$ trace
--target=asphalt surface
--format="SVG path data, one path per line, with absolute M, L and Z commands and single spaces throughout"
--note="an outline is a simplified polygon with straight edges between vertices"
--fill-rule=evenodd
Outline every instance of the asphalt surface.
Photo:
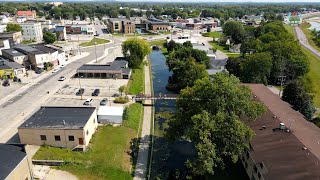
M 295 32 L 296 36 L 298 39 L 300 44 L 303 46 L 313 54 L 319 58 L 320 58 L 320 52 L 315 49 L 310 45 L 306 36 L 301 29 L 301 28 L 296 26 L 295 28 Z
M 8 138 L 8 134 L 14 135 L 17 131 L 17 127 L 30 115 L 40 107 L 53 94 L 61 88 L 67 84 L 68 80 L 74 75 L 76 71 L 80 66 L 93 60 L 96 58 L 95 53 L 94 47 L 90 47 L 82 50 L 85 52 L 89 52 L 89 55 L 83 58 L 77 60 L 69 64 L 64 68 L 58 72 L 49 76 L 34 84 L 27 89 L 23 92 L 12 98 L 7 101 L 0 106 L 0 142 L 5 142 Z M 97 57 L 101 57 L 104 53 L 104 45 L 100 46 L 97 46 Z M 113 49 L 113 43 L 105 45 L 105 48 L 112 48 L 108 50 L 111 53 Z M 58 81 L 60 76 L 64 76 L 68 79 L 65 81 Z M 114 45 L 119 46 L 121 42 L 116 40 Z M 49 90 L 49 94 L 47 93 Z

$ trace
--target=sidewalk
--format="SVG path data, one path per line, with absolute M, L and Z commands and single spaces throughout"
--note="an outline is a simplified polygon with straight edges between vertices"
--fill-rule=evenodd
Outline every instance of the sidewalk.
M 149 147 L 150 141 L 151 139 L 150 134 L 152 119 L 153 114 L 152 113 L 152 106 L 144 106 L 144 114 L 142 128 L 141 133 L 141 137 L 137 162 L 134 176 L 133 180 L 139 180 L 146 179 L 147 173 L 146 175 L 147 170 L 149 151 Z M 148 62 L 148 66 L 144 66 L 145 78 L 145 94 L 151 94 L 151 90 L 150 75 L 151 77 L 150 71 L 149 64 Z M 146 104 L 150 104 L 153 102 L 150 100 L 146 100 L 145 102 Z
M 52 75 L 51 71 L 48 71 L 37 77 L 33 79 L 32 80 L 32 81 L 16 90 L 6 96 L 1 99 L 0 100 L 0 105 L 1 105 L 11 99 L 11 98 L 16 96 L 24 92 L 33 85 L 44 79 L 49 76 Z M 85 57 L 89 55 L 89 53 L 85 52 L 78 56 L 75 56 L 71 58 L 67 61 L 66 60 L 66 65 L 75 61 L 81 58 Z

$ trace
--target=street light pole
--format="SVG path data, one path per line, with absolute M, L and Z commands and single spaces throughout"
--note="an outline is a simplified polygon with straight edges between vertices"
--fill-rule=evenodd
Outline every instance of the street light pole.
M 97 64 L 97 59 L 96 46 L 97 43 L 95 42 L 94 41 L 95 51 L 96 62 Z
M 81 76 L 80 77 L 78 72 L 79 84 L 79 88 L 80 86 L 79 91 L 81 94 L 81 101 L 82 99 L 82 93 L 80 92 L 81 90 L 81 84 L 80 80 Z
M 79 33 L 78 36 L 78 49 L 81 56 L 80 44 L 79 39 Z

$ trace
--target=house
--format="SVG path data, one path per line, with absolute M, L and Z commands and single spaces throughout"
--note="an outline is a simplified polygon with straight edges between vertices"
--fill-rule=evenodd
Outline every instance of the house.
M 6 32 L 0 33 L 0 39 L 9 39 L 10 46 L 12 47 L 12 46 L 20 44 L 22 41 L 23 40 L 21 31 L 16 31 L 18 32 Z
M 241 19 L 243 19 L 246 25 L 250 25 L 252 26 L 256 25 L 260 25 L 260 24 L 264 19 L 265 18 L 261 15 L 255 16 L 257 15 L 246 15 Z
M 29 40 L 37 42 L 41 42 L 43 39 L 43 35 L 42 30 L 41 23 L 22 23 L 18 25 L 20 25 L 22 29 L 22 36 L 24 40 Z
M 96 109 L 95 107 L 42 107 L 36 112 L 20 126 L 18 128 L 18 133 L 20 138 L 20 142 L 24 144 L 41 145 L 46 145 L 56 147 L 85 150 L 98 126 L 97 118 Z
M 1 39 L 0 37 L 0 55 L 2 55 L 2 50 L 6 49 L 10 49 L 10 44 L 9 39 Z
M 0 33 L 6 32 L 7 26 L 6 24 L 0 24 Z
M 78 68 L 76 72 L 77 74 L 74 76 L 82 76 L 86 78 L 102 78 L 107 79 L 111 78 L 120 79 L 129 79 L 131 74 L 131 70 L 128 67 L 128 63 L 124 58 L 118 57 L 114 60 L 114 61 L 108 64 L 100 65 L 102 64 L 85 64 Z
M 10 61 L 7 59 L 0 57 L 0 64 L 4 64 L 8 66 L 13 69 L 14 73 L 14 76 L 20 77 L 24 75 L 26 72 L 26 71 L 25 67 L 20 64 L 17 63 L 13 61 Z
M 219 72 L 227 72 L 227 69 L 225 68 L 227 61 L 227 59 L 215 59 L 215 57 L 211 57 L 210 59 L 211 65 L 212 67 L 209 69 L 207 69 L 208 74 L 211 75 L 215 74 Z
M 234 53 L 240 53 L 241 51 L 241 44 L 234 44 L 229 47 L 229 52 Z
M 277 95 L 272 93 L 267 87 L 262 84 L 245 84 L 250 88 L 253 93 L 254 100 L 263 103 L 267 110 L 258 118 L 254 121 L 243 120 L 255 133 L 254 137 L 250 142 L 250 150 L 243 154 L 240 159 L 248 175 L 252 179 L 262 179 L 266 180 L 283 179 L 297 180 L 306 179 L 320 179 L 320 148 L 319 144 L 320 132 L 318 127 L 311 122 L 307 121 L 301 113 L 292 109 L 290 104 L 284 101 Z
M 6 24 L 10 22 L 10 21 L 6 15 L 0 15 L 0 23 L 2 24 Z
M 21 17 L 21 16 L 24 17 L 28 18 L 29 20 L 29 18 L 32 19 L 36 18 L 36 11 L 32 10 L 34 11 L 18 11 L 16 15 L 16 16 Z
M 0 144 L 0 179 L 11 180 L 23 179 L 24 180 L 28 179 L 29 180 L 33 179 L 33 166 L 31 162 L 31 160 L 28 156 L 27 149 L 28 149 L 26 145 L 22 144 Z
M 5 63 L 4 61 L 0 61 L 0 79 L 13 79 L 15 74 L 13 68 L 12 68 Z
M 27 65 L 28 63 L 28 57 L 27 55 L 20 52 L 12 48 L 8 49 L 3 49 L 1 50 L 2 54 L 2 56 L 10 60 L 22 65 Z
M 123 18 L 110 18 L 109 20 L 108 18 L 108 23 L 109 29 L 111 32 L 112 33 L 119 33 L 130 34 L 135 33 L 135 24 L 131 21 L 129 19 Z
M 63 41 L 65 41 L 67 39 L 67 35 L 66 28 L 65 26 L 56 26 L 56 27 L 53 32 L 56 34 L 58 40 Z
M 97 113 L 98 121 L 99 123 L 104 124 L 122 124 L 122 119 L 124 108 L 121 106 L 100 106 Z

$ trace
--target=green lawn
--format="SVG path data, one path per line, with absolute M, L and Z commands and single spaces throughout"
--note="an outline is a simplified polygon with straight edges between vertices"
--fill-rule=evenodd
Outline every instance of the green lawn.
M 80 44 L 80 46 L 85 47 L 89 46 L 93 46 L 95 41 L 97 43 L 97 45 L 107 43 L 111 41 L 103 39 L 98 38 L 94 38 L 90 41 L 86 42 Z
M 233 53 L 230 53 L 229 51 L 229 47 L 227 45 L 223 46 L 220 45 L 215 42 L 211 41 L 208 43 L 211 45 L 218 50 L 219 50 L 224 53 L 229 57 L 238 57 L 242 54 Z
M 134 94 L 138 94 L 144 91 L 144 67 L 143 62 L 138 69 L 132 69 L 132 73 L 129 81 L 127 86 L 128 88 L 129 94 L 136 95 Z
M 310 70 L 307 74 L 304 79 L 308 88 L 312 89 L 313 93 L 312 94 L 314 97 L 314 104 L 316 107 L 320 107 L 320 62 L 319 58 L 318 58 L 306 49 L 303 47 L 301 47 L 303 52 L 306 56 L 310 62 Z
M 166 40 L 156 40 L 158 41 L 153 41 L 149 42 L 150 46 L 160 46 L 162 49 L 162 51 L 164 55 L 168 54 L 167 48 L 164 46 L 167 42 Z
M 297 39 L 294 32 L 294 27 L 290 25 L 286 24 L 284 24 L 285 29 L 290 33 L 288 34 L 290 34 L 296 39 Z
M 300 26 L 307 38 L 309 43 L 311 46 L 319 51 L 320 51 L 320 47 L 316 45 L 314 41 L 313 42 L 313 37 L 314 37 L 311 30 L 307 29 L 311 26 L 308 22 L 303 22 Z
M 223 34 L 219 32 L 215 31 L 211 32 L 201 34 L 205 37 L 206 37 L 221 38 Z
M 63 160 L 69 163 L 58 167 L 58 169 L 65 170 L 75 175 L 80 179 L 107 179 L 111 180 L 126 179 L 131 179 L 132 163 L 131 155 L 129 155 L 131 142 L 137 135 L 143 112 L 143 105 L 136 103 L 131 105 L 130 104 L 128 115 L 129 118 L 123 122 L 123 125 L 118 127 L 106 126 L 99 127 L 90 142 L 90 149 L 86 152 L 73 152 L 68 149 L 64 149 L 49 147 L 41 147 L 32 159 L 39 159 Z

